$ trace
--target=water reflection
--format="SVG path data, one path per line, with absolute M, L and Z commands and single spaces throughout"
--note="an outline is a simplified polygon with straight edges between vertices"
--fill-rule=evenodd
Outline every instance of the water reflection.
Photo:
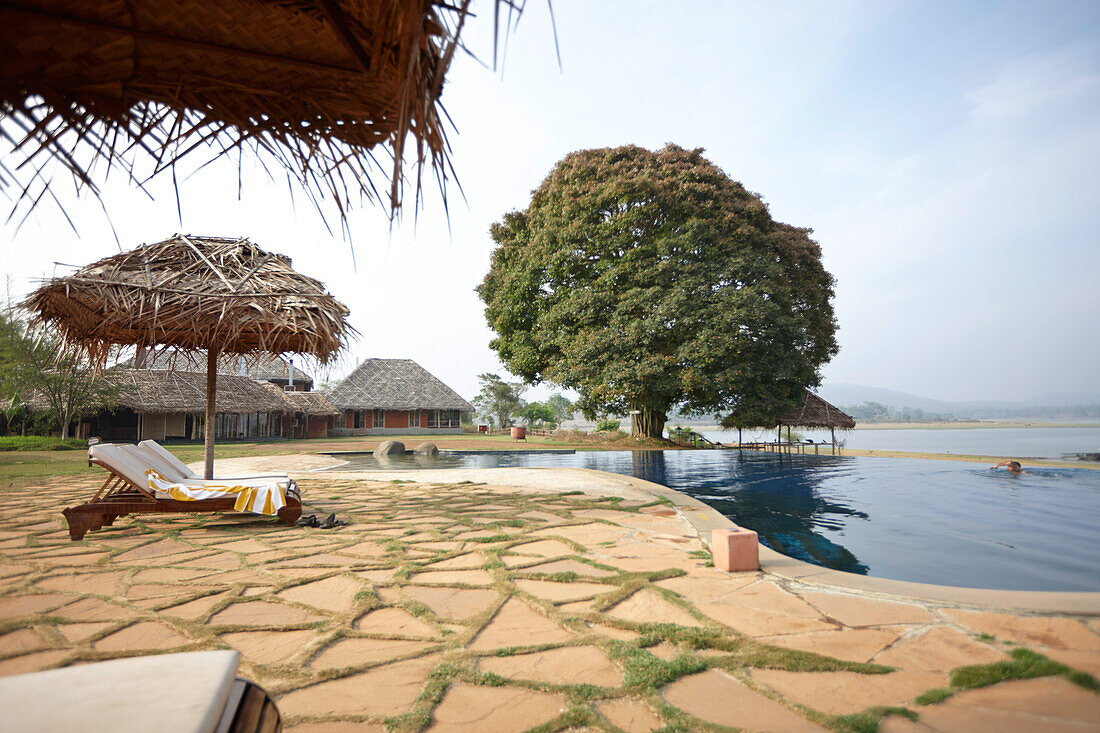
M 868 515 L 835 498 L 829 498 L 824 482 L 847 470 L 843 459 L 742 453 L 735 461 L 731 459 L 726 471 L 709 473 L 674 487 L 703 501 L 737 522 L 756 531 L 764 544 L 784 554 L 812 563 L 853 573 L 867 574 L 869 568 L 848 549 L 822 533 L 839 533 L 848 519 L 868 520 Z
M 664 486 L 668 486 L 665 456 L 664 450 L 638 450 L 632 452 L 631 460 L 632 476 Z

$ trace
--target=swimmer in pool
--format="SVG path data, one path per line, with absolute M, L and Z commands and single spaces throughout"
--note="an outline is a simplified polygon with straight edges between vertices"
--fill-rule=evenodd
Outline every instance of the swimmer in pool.
M 1006 467 L 1009 472 L 1015 474 L 1020 474 L 1023 472 L 1021 464 L 1018 461 L 1011 460 L 1001 462 L 990 468 L 990 470 L 994 470 L 1003 466 Z

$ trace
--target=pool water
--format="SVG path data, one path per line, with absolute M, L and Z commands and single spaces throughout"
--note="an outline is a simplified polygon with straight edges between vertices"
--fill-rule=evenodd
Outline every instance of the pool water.
M 1100 470 L 1037 468 L 1016 476 L 975 463 L 913 459 L 782 455 L 731 451 L 655 451 L 595 451 L 572 454 L 504 453 L 447 454 L 434 458 L 406 456 L 377 462 L 369 456 L 352 456 L 343 470 L 391 470 L 401 468 L 578 467 L 630 475 L 670 487 L 705 502 L 740 525 L 757 531 L 763 544 L 789 556 L 834 569 L 892 579 L 957 586 L 1044 591 L 1100 591 Z

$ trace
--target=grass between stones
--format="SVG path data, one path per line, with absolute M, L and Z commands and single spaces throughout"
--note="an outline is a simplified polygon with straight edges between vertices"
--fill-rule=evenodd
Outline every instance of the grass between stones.
M 1011 659 L 988 664 L 959 667 L 952 671 L 950 679 L 951 688 L 937 688 L 921 694 L 914 701 L 920 705 L 933 705 L 948 699 L 961 690 L 985 687 L 1009 680 L 1023 680 L 1049 676 L 1059 676 L 1086 690 L 1100 693 L 1100 684 L 1095 676 L 1069 667 L 1031 650 L 1020 648 L 1010 651 Z

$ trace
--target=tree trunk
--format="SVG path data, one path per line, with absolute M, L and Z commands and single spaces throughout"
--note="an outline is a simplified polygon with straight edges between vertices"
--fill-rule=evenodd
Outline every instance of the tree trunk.
M 69 421 L 69 415 L 63 415 L 61 422 L 61 430 L 60 434 L 62 440 L 66 439 L 70 436 L 68 435 Z
M 204 470 L 204 479 L 209 480 L 213 479 L 215 421 L 216 411 L 216 395 L 217 365 L 219 354 L 216 349 L 208 348 L 207 376 L 205 430 L 204 451 L 205 455 Z
M 648 406 L 631 403 L 630 407 L 631 413 L 631 436 L 635 438 L 662 438 L 666 420 L 666 413 L 657 411 Z

